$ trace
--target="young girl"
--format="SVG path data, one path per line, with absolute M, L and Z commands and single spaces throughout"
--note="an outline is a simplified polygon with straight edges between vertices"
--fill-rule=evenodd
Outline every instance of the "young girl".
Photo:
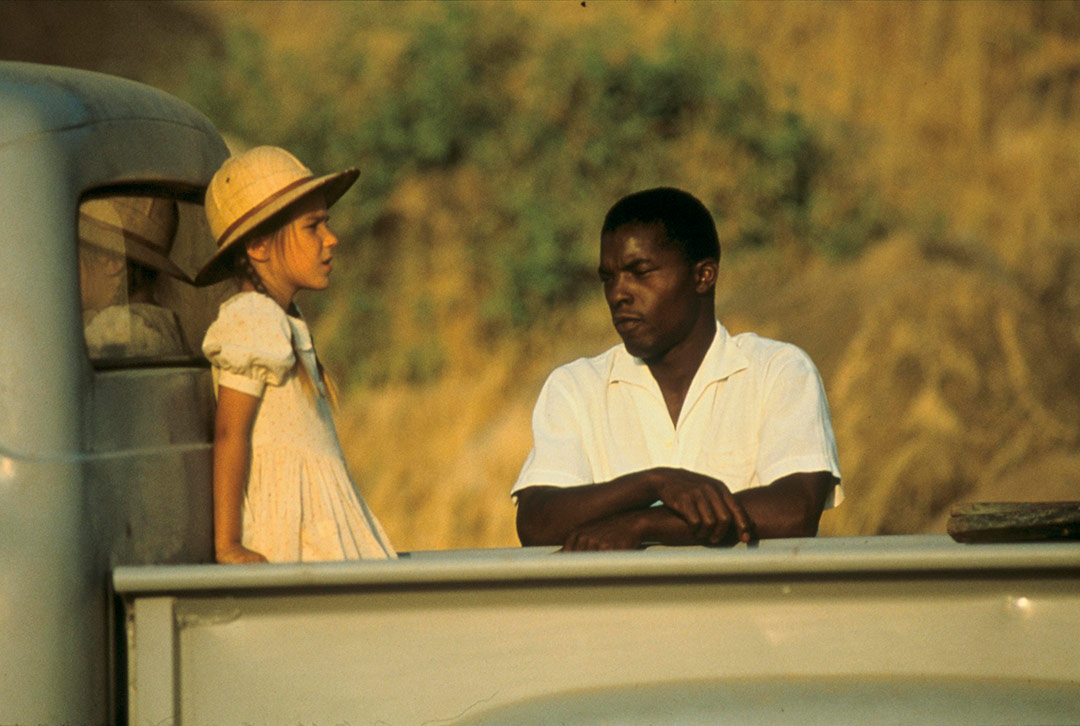
M 327 209 L 357 180 L 356 168 L 316 178 L 298 159 L 279 147 L 259 147 L 227 160 L 213 178 L 206 194 L 206 214 L 219 250 L 196 276 L 196 284 L 207 284 L 235 275 L 243 290 L 223 303 L 203 342 L 203 351 L 213 365 L 218 399 L 215 433 L 213 477 L 215 553 L 218 563 L 284 562 L 397 557 L 379 523 L 367 507 L 349 475 L 332 420 L 328 399 L 333 396 L 315 352 L 308 328 L 292 300 L 298 289 L 321 290 L 328 287 L 333 252 L 338 241 L 328 227 Z

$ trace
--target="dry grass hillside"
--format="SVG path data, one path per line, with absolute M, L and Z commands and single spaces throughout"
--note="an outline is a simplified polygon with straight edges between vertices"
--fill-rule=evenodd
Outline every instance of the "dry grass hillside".
M 799 344 L 821 368 L 829 394 L 848 499 L 822 521 L 825 535 L 942 532 L 950 503 L 968 500 L 1080 499 L 1080 169 L 1080 6 L 1073 3 L 588 3 L 483 4 L 492 28 L 511 28 L 537 59 L 520 61 L 501 89 L 510 97 L 529 99 L 531 73 L 569 38 L 593 37 L 609 58 L 661 46 L 674 33 L 750 55 L 771 103 L 807 119 L 823 149 L 824 194 L 801 228 L 777 227 L 776 242 L 757 246 L 734 241 L 722 260 L 718 315 L 732 331 L 752 330 Z M 516 232 L 512 225 L 477 228 L 501 188 L 519 183 L 500 166 L 452 156 L 394 178 L 364 239 L 372 274 L 338 286 L 318 307 L 316 335 L 340 379 L 350 382 L 338 421 L 354 474 L 399 549 L 516 545 L 508 490 L 531 444 L 528 419 L 539 387 L 552 367 L 616 343 L 597 287 L 578 301 L 551 305 L 529 326 L 493 332 L 482 302 L 488 292 L 484 250 Z M 271 51 L 302 60 L 313 83 L 340 95 L 361 128 L 368 99 L 388 99 L 398 91 L 376 73 L 349 85 L 336 72 L 345 61 L 378 69 L 398 56 L 431 6 L 422 2 L 366 8 L 344 3 L 3 3 L 0 55 L 93 67 L 148 80 L 180 94 L 190 92 L 186 73 L 206 56 L 220 63 L 242 61 L 222 50 L 239 28 L 257 33 Z M 708 198 L 720 216 L 741 199 L 729 152 L 697 126 L 655 167 Z M 359 289 L 378 283 L 384 327 L 368 333 L 380 341 L 379 379 L 356 378 L 359 360 L 333 342 L 353 335 Z M 838 256 L 807 242 L 798 230 L 843 228 L 855 247 Z M 568 114 L 569 96 L 532 100 L 547 115 Z M 579 200 L 599 221 L 611 200 L 598 191 Z M 289 84 L 287 66 L 253 79 L 270 89 Z M 358 17 L 366 32 L 340 39 L 329 30 Z M 575 150 L 589 131 L 579 127 L 560 144 Z M 112 29 L 122 23 L 136 41 L 119 44 Z M 587 255 L 596 232 L 590 227 L 579 234 Z M 303 116 L 302 103 L 269 115 Z M 173 40 L 147 44 L 139 30 Z M 866 203 L 882 207 L 879 217 L 864 213 Z M 726 235 L 735 217 L 720 218 Z
M 795 87 L 800 108 L 818 118 L 841 118 L 850 123 L 867 173 L 909 221 L 907 238 L 893 240 L 855 263 L 798 280 L 810 317 L 805 345 L 815 355 L 827 379 L 850 502 L 825 519 L 824 531 L 838 533 L 943 531 L 949 505 L 960 500 L 1076 499 L 1080 494 L 1080 387 L 1077 383 L 1080 332 L 1080 98 L 1080 7 L 1070 3 L 862 3 L 853 5 L 750 4 L 740 7 L 744 22 L 731 24 L 734 41 L 755 49 L 775 89 Z M 760 327 L 776 320 L 777 334 L 793 337 L 804 321 L 790 319 L 781 302 L 768 307 L 749 306 Z

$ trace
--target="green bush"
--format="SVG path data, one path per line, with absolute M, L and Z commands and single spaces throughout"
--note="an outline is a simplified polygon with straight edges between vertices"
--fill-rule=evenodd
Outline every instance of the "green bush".
M 677 185 L 699 196 L 715 214 L 724 247 L 750 249 L 775 243 L 802 244 L 831 255 L 851 255 L 884 229 L 885 216 L 872 193 L 845 185 L 843 161 L 824 147 L 819 135 L 798 113 L 771 105 L 751 60 L 729 54 L 705 33 L 674 35 L 654 50 L 627 43 L 634 30 L 613 24 L 599 29 L 539 33 L 515 6 L 448 4 L 410 14 L 406 25 L 389 6 L 350 5 L 334 35 L 318 51 L 332 56 L 273 54 L 257 35 L 241 28 L 227 35 L 223 59 L 213 59 L 194 69 L 186 96 L 224 129 L 244 138 L 291 148 L 317 170 L 361 164 L 356 201 L 334 219 L 342 235 L 369 236 L 391 192 L 407 175 L 466 167 L 478 169 L 485 185 L 486 210 L 464 224 L 472 243 L 466 264 L 480 294 L 476 312 L 494 337 L 531 325 L 555 306 L 572 304 L 594 288 L 598 231 L 605 210 L 621 195 L 650 186 Z M 334 286 L 360 301 L 346 306 L 349 328 L 366 334 L 332 341 L 332 354 L 379 380 L 390 364 L 373 356 L 392 341 L 383 296 L 393 256 L 359 246 L 340 252 L 358 263 L 343 265 L 348 284 Z M 354 38 L 393 32 L 404 38 L 398 53 L 370 62 Z M 442 365 L 436 346 L 411 353 L 408 378 L 435 375 Z

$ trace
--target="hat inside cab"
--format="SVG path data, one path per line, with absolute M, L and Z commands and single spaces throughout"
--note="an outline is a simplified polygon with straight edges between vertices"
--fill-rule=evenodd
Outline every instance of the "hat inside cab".
M 178 210 L 175 200 L 163 197 L 124 195 L 106 197 L 86 200 L 79 205 L 78 232 L 80 242 L 126 257 L 137 263 L 162 272 L 191 284 L 192 279 L 169 258 L 178 224 Z

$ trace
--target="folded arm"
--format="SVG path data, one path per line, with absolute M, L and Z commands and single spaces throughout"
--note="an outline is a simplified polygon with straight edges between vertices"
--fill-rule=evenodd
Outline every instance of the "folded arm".
M 666 541 L 684 536 L 668 533 L 670 523 L 658 521 L 655 512 L 644 517 L 657 501 L 683 523 L 678 529 L 686 529 L 696 541 L 718 544 L 733 532 L 736 539 L 749 540 L 751 536 L 751 523 L 740 503 L 722 482 L 689 470 L 661 467 L 628 474 L 607 482 L 568 488 L 542 486 L 530 487 L 519 492 L 517 521 L 519 537 L 524 545 L 561 544 L 578 528 L 614 516 L 627 526 L 643 527 L 648 526 Z
M 767 485 L 731 494 L 722 482 L 690 471 L 660 468 L 629 474 L 606 483 L 567 488 L 531 487 L 519 493 L 517 524 L 522 545 L 560 544 L 566 549 L 634 549 L 647 542 L 675 545 L 696 544 L 727 544 L 757 538 L 814 536 L 827 496 L 836 481 L 829 472 L 795 473 Z M 650 506 L 660 500 L 664 506 Z
M 753 522 L 756 537 L 762 539 L 793 537 L 811 537 L 817 534 L 820 518 L 829 495 L 837 481 L 830 471 L 792 473 L 762 487 L 756 487 L 743 490 L 735 494 Z

